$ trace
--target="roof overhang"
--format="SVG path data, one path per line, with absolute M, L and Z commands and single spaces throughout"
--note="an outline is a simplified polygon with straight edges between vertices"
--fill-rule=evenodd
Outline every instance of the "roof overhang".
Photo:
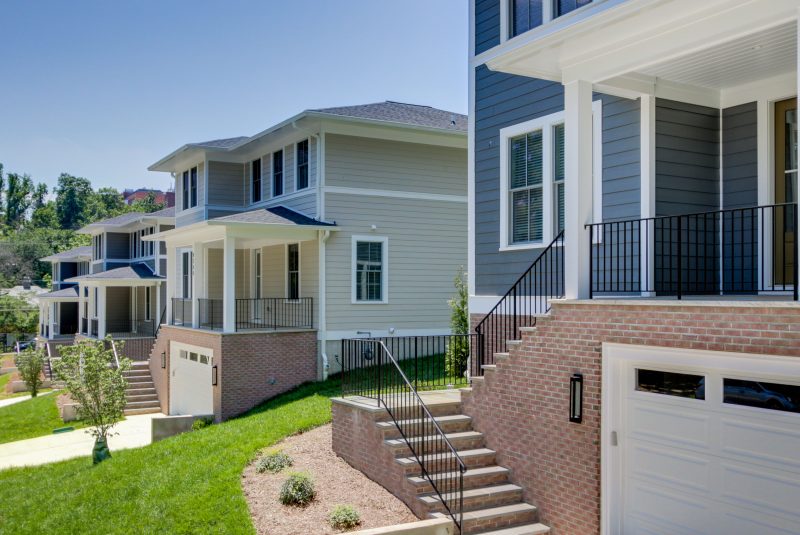
M 276 244 L 298 241 L 316 240 L 320 231 L 337 231 L 338 227 L 330 225 L 300 225 L 248 222 L 226 222 L 211 220 L 207 220 L 189 225 L 143 237 L 144 241 L 163 241 L 172 246 L 190 246 L 195 243 L 204 243 L 213 242 L 229 238 L 240 240 L 244 243 L 251 242 L 255 243 Z
M 162 224 L 174 224 L 175 220 L 175 216 L 154 216 L 150 214 L 144 214 L 140 217 L 123 223 L 107 223 L 103 221 L 88 224 L 77 231 L 79 234 L 96 234 L 102 232 L 129 232 L 134 230 L 141 225 L 146 226 Z
M 567 83 L 581 79 L 600 86 L 611 81 L 627 78 L 635 80 L 632 84 L 642 91 L 659 82 L 656 78 L 641 75 L 657 65 L 693 55 L 787 23 L 798 19 L 798 3 L 794 0 L 604 0 L 593 4 L 504 42 L 480 58 L 491 70 Z

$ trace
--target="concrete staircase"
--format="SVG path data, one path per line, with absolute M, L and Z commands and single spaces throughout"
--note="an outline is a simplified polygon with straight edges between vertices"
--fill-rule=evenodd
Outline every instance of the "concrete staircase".
M 429 410 L 467 467 L 463 477 L 464 486 L 463 499 L 464 508 L 462 534 L 502 535 L 542 535 L 550 532 L 549 527 L 538 522 L 538 512 L 536 507 L 523 501 L 523 489 L 510 482 L 510 470 L 495 463 L 495 451 L 485 447 L 484 435 L 472 428 L 472 418 L 462 413 L 460 400 L 427 404 Z M 406 475 L 407 483 L 430 518 L 447 517 L 443 503 L 427 479 L 420 477 L 420 467 L 393 420 L 375 422 L 384 439 L 384 447 L 390 450 Z M 416 419 L 398 420 L 400 427 L 408 440 L 413 443 L 425 442 L 425 448 L 435 447 L 435 437 L 414 436 L 414 429 L 421 427 Z M 445 478 L 449 474 L 439 473 L 431 476 Z
M 148 362 L 135 361 L 128 371 L 123 372 L 128 384 L 126 390 L 126 397 L 127 403 L 123 413 L 126 415 L 131 415 L 161 412 L 161 408 L 159 402 L 150 371 Z

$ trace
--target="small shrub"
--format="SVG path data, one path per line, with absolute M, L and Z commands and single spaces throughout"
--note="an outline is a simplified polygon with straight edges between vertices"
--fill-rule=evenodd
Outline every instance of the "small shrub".
M 43 374 L 45 358 L 45 353 L 43 348 L 37 348 L 31 345 L 15 357 L 15 366 L 17 367 L 19 375 L 31 392 L 31 397 L 36 397 L 40 389 L 43 382 Z
M 360 524 L 360 515 L 352 505 L 337 505 L 331 512 L 329 516 L 329 522 L 334 529 L 341 530 L 349 530 L 354 528 Z
M 280 490 L 279 500 L 282 504 L 287 505 L 306 506 L 315 498 L 315 491 L 313 482 L 309 474 L 305 473 L 292 473 L 283 484 Z
M 192 423 L 192 430 L 195 431 L 202 429 L 209 426 L 213 424 L 213 420 L 210 418 L 199 418 Z
M 281 451 L 275 451 L 265 455 L 261 458 L 259 460 L 256 467 L 258 473 L 263 473 L 268 471 L 272 473 L 277 473 L 292 465 L 292 460 L 287 454 Z

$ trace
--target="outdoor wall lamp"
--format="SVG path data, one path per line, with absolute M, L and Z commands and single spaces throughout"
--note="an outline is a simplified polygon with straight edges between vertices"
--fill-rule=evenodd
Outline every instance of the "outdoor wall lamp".
M 583 375 L 579 373 L 574 373 L 570 379 L 570 407 L 569 422 L 582 423 L 583 399 Z
M 218 383 L 218 367 L 219 366 L 216 365 L 212 366 L 212 386 L 216 386 Z
M 164 369 L 166 368 L 166 352 L 164 351 L 162 351 L 161 356 L 161 368 Z

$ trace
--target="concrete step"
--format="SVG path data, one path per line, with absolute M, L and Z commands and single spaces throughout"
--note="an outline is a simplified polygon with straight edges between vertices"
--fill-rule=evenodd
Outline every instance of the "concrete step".
M 433 417 L 463 414 L 461 400 L 454 400 L 452 401 L 439 401 L 428 403 L 426 400 L 426 406 Z M 404 407 L 396 407 L 392 408 L 392 415 L 395 419 L 400 420 L 419 418 L 421 414 L 420 407 L 416 405 Z M 387 412 L 379 417 L 379 421 L 390 421 L 391 417 Z
M 127 416 L 145 414 L 157 413 L 161 412 L 160 405 L 155 407 L 140 408 L 130 409 L 124 409 L 123 414 Z
M 127 403 L 141 402 L 152 401 L 158 402 L 158 398 L 157 394 L 153 392 L 149 394 L 138 394 L 134 395 L 126 394 L 126 399 Z
M 520 502 L 522 498 L 522 487 L 509 483 L 499 485 L 480 487 L 463 491 L 463 511 L 469 511 L 514 504 Z M 420 501 L 432 511 L 445 512 L 443 501 L 454 504 L 459 499 L 458 492 L 443 493 L 441 500 L 438 495 L 434 494 L 419 497 Z
M 141 370 L 131 370 L 122 372 L 123 377 L 129 378 L 134 377 L 151 377 L 151 373 L 150 373 L 149 369 L 145 369 Z
M 545 535 L 550 533 L 550 528 L 544 524 L 538 523 L 532 524 L 534 523 L 497 530 L 475 532 L 481 535 Z
M 515 503 L 517 504 L 506 505 L 464 512 L 462 519 L 462 534 L 477 534 L 486 532 L 536 523 L 537 508 L 527 503 Z M 430 514 L 430 518 L 447 518 L 446 514 L 439 512 L 435 512 Z
M 152 378 L 149 374 L 145 376 L 140 376 L 126 377 L 126 381 L 130 384 L 136 384 L 148 382 L 152 382 Z
M 147 400 L 143 401 L 128 401 L 125 408 L 127 409 L 150 408 L 156 406 L 160 406 L 157 400 Z
M 481 467 L 468 469 L 463 475 L 464 489 L 476 488 L 489 485 L 495 485 L 507 483 L 510 471 L 504 467 L 496 465 Z M 432 492 L 432 487 L 430 482 L 425 478 L 418 476 L 412 476 L 407 479 L 416 489 L 418 494 L 427 493 Z M 446 480 L 458 477 L 458 472 L 443 472 L 445 473 L 432 474 L 431 477 L 435 480 L 439 479 Z
M 411 450 L 409 444 L 415 448 L 418 452 L 421 450 L 427 452 L 449 451 L 447 443 L 442 439 L 441 435 L 436 434 L 422 437 L 414 437 L 408 438 L 408 441 L 402 438 L 385 440 L 384 443 L 391 449 L 395 456 L 406 456 L 411 455 Z M 475 449 L 484 446 L 484 437 L 482 433 L 475 431 L 461 431 L 463 432 L 450 433 L 444 435 L 456 451 L 463 449 Z
M 471 425 L 472 421 L 471 417 L 461 414 L 434 417 L 434 419 L 441 429 L 446 433 L 458 432 L 471 430 Z M 425 429 L 430 429 L 432 426 L 428 419 L 408 419 L 397 422 L 406 437 L 410 437 L 417 436 L 423 429 L 423 422 L 426 422 Z M 379 422 L 375 425 L 382 431 L 385 439 L 399 438 L 401 435 L 397 425 L 391 421 Z
M 146 387 L 147 383 L 141 383 L 134 385 L 129 385 L 126 389 L 126 395 L 139 395 L 143 394 L 156 393 L 154 386 L 147 386 Z
M 496 452 L 487 448 L 477 448 L 468 450 L 459 450 L 458 453 L 468 470 L 472 468 L 484 467 L 494 465 Z M 394 460 L 403 467 L 407 476 L 418 476 L 420 472 L 420 466 L 415 457 L 401 457 Z M 437 461 L 443 464 L 453 458 L 452 453 L 444 453 L 437 456 Z

